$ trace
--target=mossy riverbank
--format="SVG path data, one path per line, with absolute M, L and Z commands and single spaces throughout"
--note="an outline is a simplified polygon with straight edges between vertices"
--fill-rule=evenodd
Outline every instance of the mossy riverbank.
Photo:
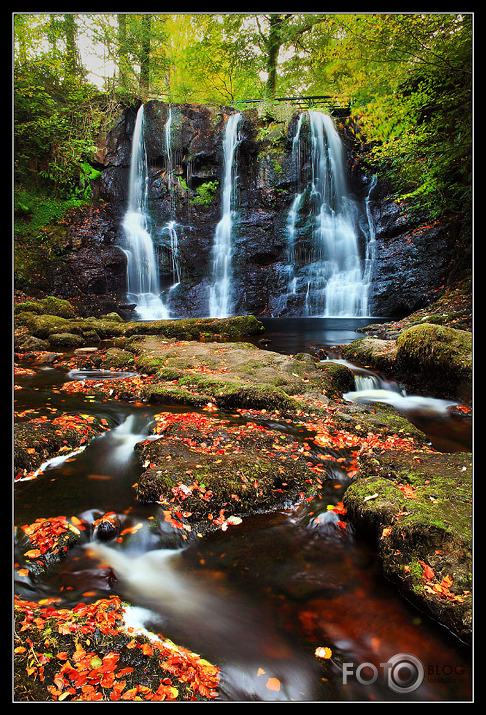
M 107 381 L 94 379 L 70 380 L 60 390 L 102 396 L 109 391 L 111 399 L 160 407 L 154 428 L 159 439 L 139 443 L 135 449 L 142 471 L 134 490 L 134 499 L 162 504 L 169 518 L 188 535 L 231 526 L 250 513 L 272 510 L 308 498 L 318 498 L 327 475 L 338 465 L 343 477 L 345 517 L 354 528 L 374 540 L 385 574 L 409 600 L 464 641 L 471 640 L 472 455 L 440 453 L 431 448 L 428 437 L 389 405 L 358 405 L 343 400 L 342 393 L 353 389 L 353 373 L 344 365 L 320 363 L 307 354 L 288 356 L 261 349 L 246 340 L 261 333 L 260 323 L 250 316 L 219 321 L 164 321 L 153 323 L 126 323 L 113 316 L 85 320 L 69 314 L 69 307 L 49 301 L 46 309 L 66 312 L 61 316 L 20 307 L 16 335 L 16 356 L 23 366 L 47 363 L 61 370 L 84 369 L 128 370 L 131 374 Z M 42 419 L 42 436 L 36 421 L 27 419 L 17 424 L 16 471 L 25 477 L 47 458 L 59 454 L 59 423 Z M 63 448 L 76 448 L 107 428 L 100 422 L 73 419 L 63 427 Z M 56 350 L 51 335 L 59 335 L 60 319 L 70 324 L 68 333 L 81 339 L 74 348 Z M 29 648 L 25 641 L 32 633 L 18 629 L 18 648 Z M 287 426 L 289 430 L 275 429 L 275 423 Z M 49 559 L 49 550 L 35 560 Z M 118 649 L 114 640 L 108 650 Z M 26 554 L 33 544 L 26 542 Z

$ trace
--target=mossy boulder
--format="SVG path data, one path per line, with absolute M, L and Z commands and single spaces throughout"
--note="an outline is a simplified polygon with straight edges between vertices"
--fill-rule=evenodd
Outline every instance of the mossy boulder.
M 291 435 L 254 423 L 244 424 L 198 413 L 183 413 L 179 415 L 160 413 L 156 431 L 162 436 L 157 440 L 147 440 L 135 446 L 143 471 L 136 486 L 138 500 L 142 502 L 160 502 L 164 508 L 174 510 L 200 530 L 211 527 L 216 517 L 224 514 L 225 519 L 275 508 L 304 494 L 315 493 L 317 487 L 301 444 Z
M 394 340 L 388 340 L 370 337 L 361 338 L 342 348 L 342 353 L 343 357 L 362 366 L 367 366 L 391 376 L 395 373 L 396 344 Z
M 236 339 L 260 334 L 264 332 L 264 326 L 253 315 L 219 318 L 194 318 L 175 320 L 163 320 L 126 323 L 124 332 L 127 337 L 137 335 L 158 335 L 173 339 L 186 340 L 200 340 L 204 335 L 228 339 Z
M 362 533 L 368 533 L 376 540 L 385 575 L 392 580 L 409 600 L 448 628 L 464 641 L 470 641 L 472 624 L 471 589 L 472 575 L 472 459 L 469 453 L 443 454 L 425 450 L 408 452 L 386 451 L 378 455 L 360 455 L 358 477 L 348 488 L 343 499 L 348 515 Z
M 15 309 L 16 314 L 27 312 L 42 314 L 53 315 L 65 318 L 75 318 L 75 312 L 72 305 L 69 301 L 52 296 L 47 297 L 36 301 L 26 301 L 16 304 Z
M 412 327 L 400 334 L 396 342 L 396 369 L 411 388 L 424 389 L 437 396 L 470 402 L 472 390 L 472 333 L 440 325 L 426 323 Z
M 350 390 L 354 384 L 352 372 L 343 365 L 318 363 L 309 356 L 294 357 L 260 349 L 251 343 L 241 342 L 175 342 L 163 337 L 150 335 L 127 338 L 126 349 L 134 353 L 136 370 L 153 376 L 153 384 L 169 383 L 173 398 L 179 388 L 178 400 L 182 401 L 186 395 L 189 401 L 185 404 L 195 404 L 190 394 L 205 395 L 221 409 L 247 408 L 294 414 L 310 404 L 317 408 L 342 394 L 343 389 Z
M 106 369 L 113 369 L 118 370 L 133 369 L 134 365 L 134 358 L 133 354 L 126 350 L 114 347 L 108 349 L 104 354 L 101 363 L 102 367 Z
M 85 340 L 82 336 L 74 334 L 67 332 L 62 333 L 53 333 L 49 335 L 48 339 L 48 343 L 51 348 L 60 349 L 66 349 L 80 347 L 85 344 Z

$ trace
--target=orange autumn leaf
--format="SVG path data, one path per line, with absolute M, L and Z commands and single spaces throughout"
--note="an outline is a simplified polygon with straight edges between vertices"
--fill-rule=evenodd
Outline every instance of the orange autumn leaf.
M 42 552 L 38 549 L 33 549 L 26 552 L 25 552 L 24 556 L 30 558 L 36 558 L 42 555 Z
M 267 681 L 266 685 L 267 689 L 277 691 L 281 690 L 280 689 L 280 681 L 276 678 L 269 678 Z
M 440 584 L 442 588 L 450 588 L 453 582 L 452 578 L 448 575 L 442 579 L 441 584 Z
M 419 561 L 423 568 L 423 574 L 425 579 L 427 580 L 431 580 L 434 576 L 435 574 L 433 569 L 424 562 L 423 561 Z
M 401 490 L 405 497 L 406 498 L 416 499 L 418 497 L 414 488 L 408 485 L 397 485 L 400 490 Z

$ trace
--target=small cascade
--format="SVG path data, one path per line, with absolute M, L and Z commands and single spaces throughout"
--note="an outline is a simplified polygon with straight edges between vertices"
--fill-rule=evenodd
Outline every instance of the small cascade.
M 328 362 L 336 362 L 349 368 L 354 373 L 354 391 L 343 393 L 344 400 L 365 404 L 371 404 L 375 402 L 390 405 L 400 412 L 411 422 L 420 428 L 427 432 L 427 421 L 433 419 L 447 419 L 451 408 L 459 405 L 455 401 L 420 395 L 407 395 L 402 386 L 393 380 L 387 380 L 376 373 L 344 360 L 332 358 Z
M 399 395 L 403 395 L 404 391 L 401 385 L 394 381 L 385 379 L 379 374 L 356 365 L 346 360 L 339 358 L 328 358 L 325 362 L 331 362 L 343 365 L 352 371 L 354 376 L 355 391 L 348 393 L 349 399 L 354 395 L 363 392 L 372 392 L 378 394 L 378 391 L 385 391 Z
M 166 156 L 166 175 L 169 192 L 171 215 L 175 216 L 175 199 L 174 160 L 171 143 L 172 111 L 171 107 L 169 104 L 167 118 L 164 129 L 165 148 Z
M 235 162 L 235 154 L 238 143 L 238 128 L 242 116 L 239 112 L 231 115 L 227 123 L 223 144 L 224 156 L 224 168 L 221 218 L 216 227 L 212 252 L 212 274 L 209 301 L 209 313 L 210 317 L 222 318 L 231 315 L 231 301 L 232 257 L 233 249 L 232 244 L 233 202 L 236 179 Z
M 365 202 L 366 213 L 368 228 L 368 239 L 366 243 L 366 251 L 364 264 L 363 279 L 366 286 L 366 291 L 365 296 L 366 303 L 363 307 L 365 315 L 369 314 L 368 305 L 368 300 L 369 288 L 372 278 L 372 273 L 375 256 L 376 242 L 376 232 L 370 206 L 371 195 L 376 185 L 377 181 L 376 175 L 373 175 Z
M 179 286 L 181 279 L 181 275 L 179 259 L 179 243 L 177 231 L 177 224 L 174 218 L 176 211 L 176 193 L 175 189 L 177 181 L 175 177 L 176 158 L 172 149 L 171 133 L 172 123 L 172 109 L 169 104 L 167 118 L 164 129 L 164 133 L 166 160 L 166 177 L 169 194 L 169 199 L 171 220 L 162 228 L 162 235 L 168 234 L 169 240 L 165 245 L 168 254 L 171 267 L 171 283 L 166 294 L 166 303 L 169 310 L 172 297 L 172 292 Z
M 136 314 L 141 319 L 165 319 L 169 317 L 167 309 L 160 299 L 160 287 L 155 248 L 149 230 L 149 220 L 147 208 L 148 166 L 143 135 L 144 117 L 144 108 L 142 104 L 138 111 L 133 135 L 129 182 L 128 206 L 123 221 L 125 244 L 124 250 L 127 257 L 127 300 L 136 304 Z
M 370 266 L 361 260 L 356 223 L 357 207 L 348 194 L 342 144 L 331 117 L 318 111 L 309 111 L 300 115 L 293 141 L 292 153 L 299 183 L 303 163 L 305 159 L 305 139 L 301 130 L 304 116 L 308 122 L 310 130 L 310 154 L 311 176 L 307 187 L 298 186 L 296 195 L 289 211 L 287 228 L 289 265 L 288 298 L 299 291 L 301 311 L 308 317 L 365 317 L 369 308 L 367 300 Z M 311 238 L 306 249 L 296 249 L 296 226 L 300 213 L 304 216 L 310 212 L 313 220 Z

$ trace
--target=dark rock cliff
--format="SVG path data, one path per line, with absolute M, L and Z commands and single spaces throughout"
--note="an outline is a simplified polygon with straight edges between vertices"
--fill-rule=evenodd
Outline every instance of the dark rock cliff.
M 155 100 L 145 104 L 145 145 L 149 167 L 148 196 L 152 238 L 156 246 L 162 290 L 171 286 L 172 261 L 168 225 L 173 220 L 177 227 L 180 281 L 172 296 L 173 318 L 207 315 L 212 241 L 220 217 L 223 162 L 223 136 L 226 121 L 235 108 L 215 105 L 169 105 Z M 282 300 L 288 280 L 288 216 L 299 179 L 292 156 L 292 142 L 299 114 L 290 108 L 279 116 L 262 116 L 254 109 L 243 112 L 238 149 L 237 212 L 234 219 L 233 285 L 235 314 L 275 315 L 302 315 L 302 299 Z M 389 199 L 386 182 L 371 183 L 372 179 L 361 160 L 360 148 L 345 119 L 334 120 L 343 140 L 349 177 L 349 189 L 358 207 L 357 228 L 362 254 L 371 224 L 375 232 L 373 273 L 369 294 L 370 313 L 377 316 L 401 316 L 430 303 L 447 280 L 455 234 L 452 226 L 436 225 L 417 226 L 402 207 Z M 66 250 L 63 260 L 51 266 L 46 276 L 51 292 L 86 305 L 86 312 L 93 312 L 97 302 L 101 311 L 125 303 L 126 265 L 122 220 L 127 204 L 132 138 L 138 108 L 126 108 L 98 153 L 101 175 L 94 185 L 94 205 L 78 214 L 67 229 Z M 296 254 L 304 257 L 308 251 L 308 230 L 304 214 L 297 228 Z M 169 110 L 171 114 L 170 162 L 167 152 L 165 131 Z M 309 174 L 309 166 L 303 161 L 300 178 Z

